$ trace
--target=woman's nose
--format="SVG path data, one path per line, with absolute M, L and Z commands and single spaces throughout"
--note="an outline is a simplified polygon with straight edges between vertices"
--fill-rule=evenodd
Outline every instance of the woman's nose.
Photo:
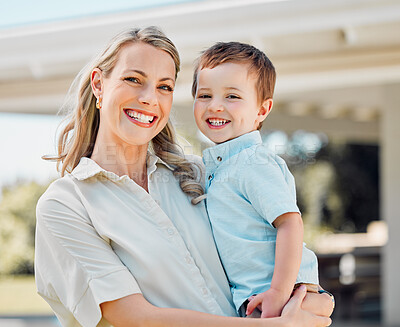
M 156 105 L 157 103 L 157 98 L 155 90 L 151 87 L 149 86 L 142 89 L 140 94 L 138 98 L 139 102 L 145 105 L 152 106 Z

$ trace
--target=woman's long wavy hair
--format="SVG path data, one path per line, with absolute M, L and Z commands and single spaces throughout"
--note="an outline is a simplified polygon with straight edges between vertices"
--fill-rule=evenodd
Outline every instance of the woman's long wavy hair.
M 118 58 L 118 53 L 125 44 L 142 42 L 153 46 L 166 52 L 173 58 L 175 65 L 175 78 L 180 70 L 180 60 L 178 52 L 174 44 L 157 27 L 149 27 L 142 29 L 136 28 L 123 31 L 112 39 L 103 51 L 81 70 L 74 80 L 69 91 L 61 111 L 67 113 L 58 141 L 58 156 L 44 156 L 43 159 L 56 161 L 58 169 L 63 177 L 66 172 L 70 173 L 78 164 L 82 157 L 91 157 L 99 128 L 100 118 L 99 112 L 96 108 L 96 99 L 91 88 L 91 73 L 95 68 L 99 68 L 105 76 L 109 75 L 114 67 Z M 174 174 L 179 181 L 181 189 L 192 198 L 192 204 L 198 203 L 204 193 L 203 188 L 200 182 L 201 174 L 199 168 L 185 158 L 182 150 L 177 143 L 174 129 L 170 120 L 168 122 L 162 131 L 151 140 L 150 150 L 161 159 L 174 168 Z

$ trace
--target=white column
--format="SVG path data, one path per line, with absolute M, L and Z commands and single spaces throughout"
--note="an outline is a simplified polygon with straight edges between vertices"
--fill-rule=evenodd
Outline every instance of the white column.
M 388 243 L 385 247 L 383 253 L 382 277 L 383 297 L 383 317 L 385 325 L 390 326 L 400 326 L 400 84 L 395 85 L 389 85 L 384 88 L 384 105 L 381 123 L 381 156 L 380 160 L 381 166 L 381 215 L 388 225 L 389 236 Z

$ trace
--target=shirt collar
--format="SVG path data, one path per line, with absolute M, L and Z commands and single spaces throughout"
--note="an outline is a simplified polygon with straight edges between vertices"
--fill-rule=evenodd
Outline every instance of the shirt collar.
M 154 154 L 153 154 L 149 152 L 147 154 L 147 169 L 148 175 L 156 170 L 156 164 L 161 164 L 165 166 L 172 171 L 174 171 L 174 167 L 173 167 Z
M 262 139 L 259 130 L 250 132 L 228 141 L 206 149 L 203 152 L 203 160 L 206 166 L 213 165 L 218 165 L 227 160 L 233 156 L 239 153 L 243 150 L 252 146 L 262 144 Z
M 101 174 L 114 179 L 120 180 L 126 178 L 130 178 L 127 176 L 119 176 L 112 172 L 106 170 L 101 167 L 93 160 L 87 157 L 81 157 L 79 164 L 75 167 L 71 173 L 72 176 L 79 180 L 84 180 L 97 175 Z M 165 162 L 157 156 L 149 152 L 148 151 L 147 158 L 147 171 L 148 175 L 155 171 L 157 169 L 156 164 L 162 164 L 172 171 L 175 169 L 170 165 Z

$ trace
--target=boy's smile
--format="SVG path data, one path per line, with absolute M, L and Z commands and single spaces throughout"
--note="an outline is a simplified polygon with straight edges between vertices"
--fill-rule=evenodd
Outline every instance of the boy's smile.
M 209 118 L 206 120 L 209 125 L 210 128 L 221 128 L 225 127 L 226 124 L 230 123 L 230 120 L 215 118 Z
M 259 104 L 257 92 L 255 85 L 255 76 L 249 72 L 249 68 L 248 64 L 229 62 L 217 66 L 213 68 L 203 68 L 198 73 L 198 77 L 197 90 L 194 105 L 194 115 L 198 126 L 201 132 L 211 140 L 216 143 L 221 143 L 250 132 L 256 130 L 260 122 L 264 120 L 269 111 L 265 114 L 266 111 L 263 104 Z

